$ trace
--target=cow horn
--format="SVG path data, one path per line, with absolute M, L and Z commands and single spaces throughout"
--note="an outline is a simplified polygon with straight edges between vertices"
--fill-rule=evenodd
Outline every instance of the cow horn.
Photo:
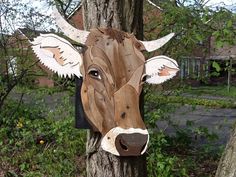
M 84 44 L 86 41 L 89 34 L 89 32 L 87 31 L 77 29 L 68 23 L 61 15 L 58 11 L 56 7 L 53 7 L 53 16 L 56 22 L 57 26 L 61 29 L 64 34 L 73 40 L 80 43 Z
M 159 39 L 151 41 L 139 41 L 142 42 L 142 43 L 147 51 L 150 52 L 158 49 L 168 42 L 175 34 L 173 33 L 171 33 Z

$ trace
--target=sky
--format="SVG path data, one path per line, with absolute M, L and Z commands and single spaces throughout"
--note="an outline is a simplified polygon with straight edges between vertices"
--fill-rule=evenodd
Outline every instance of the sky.
M 236 12 L 236 0 L 205 0 L 206 3 L 207 1 L 206 6 L 208 6 L 214 8 L 217 6 L 222 6 L 227 8 L 232 11 Z M 49 9 L 44 0 L 33 0 L 35 1 L 29 0 L 18 0 L 22 2 L 23 2 L 28 5 L 31 4 L 31 6 L 37 8 L 37 10 L 43 13 L 43 14 L 50 15 L 52 11 L 53 10 Z M 1 2 L 8 1 L 9 0 L 5 0 L 0 0 L 0 5 L 1 7 Z M 9 1 L 16 1 L 14 0 L 10 0 Z M 4 21 L 4 20 L 5 19 L 1 20 Z M 55 29 L 54 26 L 53 28 Z
M 206 4 L 209 5 L 215 5 L 220 4 L 225 5 L 223 4 L 227 5 L 231 5 L 236 3 L 236 0 L 208 0 L 210 1 Z
M 204 0 L 207 2 L 206 5 L 207 6 L 213 7 L 218 6 L 222 6 L 226 7 L 230 9 L 232 6 L 232 5 L 236 6 L 236 0 Z M 20 0 L 23 1 L 27 4 L 29 3 L 32 4 L 33 8 L 34 7 L 40 8 L 43 12 L 44 10 L 48 15 L 51 11 L 50 10 L 46 9 L 45 8 L 45 4 L 47 4 L 43 1 L 37 0 L 31 1 L 33 0 Z M 4 0 L 0 0 L 0 2 L 2 1 Z
M 205 5 L 213 7 L 218 6 L 223 6 L 230 10 L 236 11 L 236 0 L 209 0 L 209 2 Z

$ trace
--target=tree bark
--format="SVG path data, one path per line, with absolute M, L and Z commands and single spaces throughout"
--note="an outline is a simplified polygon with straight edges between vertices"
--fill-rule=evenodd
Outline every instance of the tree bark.
M 102 150 L 100 146 L 101 137 L 101 133 L 95 133 L 91 131 L 89 131 L 87 135 L 87 144 L 86 151 L 87 159 L 86 164 L 87 162 L 87 177 L 147 177 L 146 160 L 145 155 L 136 157 L 124 157 L 116 156 Z
M 219 163 L 218 168 L 216 173 L 216 177 L 235 177 L 236 175 L 236 127 L 235 127 L 233 132 L 228 143 L 227 144 L 223 154 Z
M 138 39 L 143 39 L 143 21 L 142 17 L 143 9 L 143 0 L 83 0 L 83 8 L 84 26 L 87 30 L 92 28 L 101 27 L 110 27 L 114 28 L 134 34 Z M 146 160 L 145 155 L 137 157 L 119 157 L 106 152 L 102 150 L 100 146 L 101 138 L 101 134 L 89 131 L 87 137 L 86 153 L 87 155 L 87 177 L 147 177 Z
M 89 29 L 99 27 L 110 27 L 118 29 L 126 32 L 133 33 L 134 33 L 137 38 L 141 40 L 143 39 L 143 18 L 142 20 L 143 12 L 143 0 L 88 0 L 84 0 L 83 3 L 83 9 L 84 25 L 85 29 Z

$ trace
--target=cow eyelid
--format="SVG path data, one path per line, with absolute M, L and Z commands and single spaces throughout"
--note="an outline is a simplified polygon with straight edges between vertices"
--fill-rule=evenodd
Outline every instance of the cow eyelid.
M 94 68 L 90 69 L 89 69 L 88 73 L 92 78 L 96 79 L 101 80 L 101 76 L 98 70 Z

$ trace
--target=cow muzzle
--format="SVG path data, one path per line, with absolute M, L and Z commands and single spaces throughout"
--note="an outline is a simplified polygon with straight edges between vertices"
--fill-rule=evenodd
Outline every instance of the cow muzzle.
M 101 142 L 101 145 L 102 149 L 115 155 L 120 156 L 138 156 L 144 154 L 147 148 L 147 147 L 149 140 L 149 135 L 147 130 L 146 129 L 134 128 L 124 129 L 120 127 L 115 127 L 110 130 L 103 138 Z

